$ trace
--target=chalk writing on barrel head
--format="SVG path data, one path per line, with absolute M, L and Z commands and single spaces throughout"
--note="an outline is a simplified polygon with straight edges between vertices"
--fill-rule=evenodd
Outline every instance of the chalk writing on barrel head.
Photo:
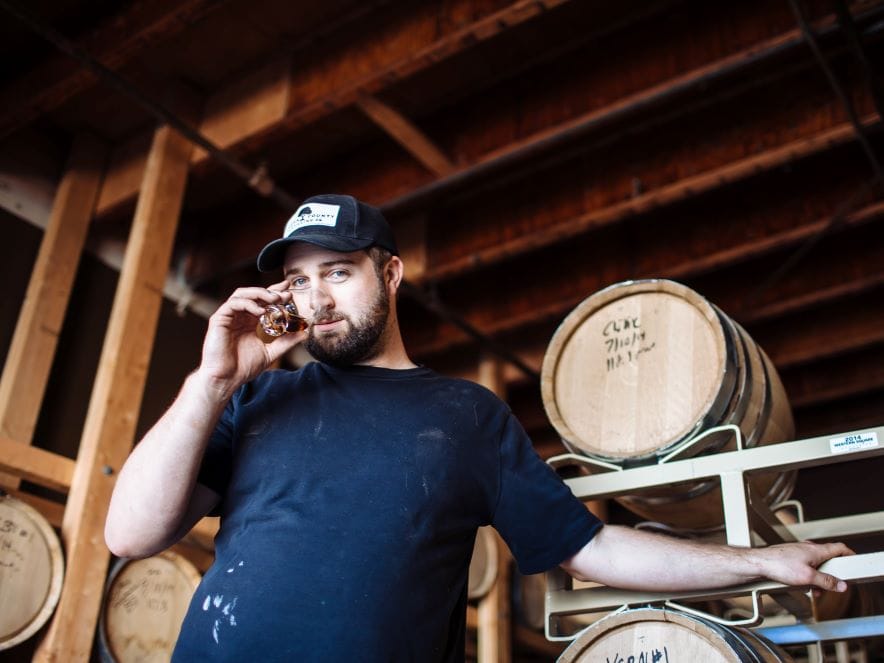
M 642 328 L 640 319 L 638 316 L 614 319 L 607 322 L 601 331 L 604 339 L 606 368 L 608 372 L 636 362 L 639 356 L 652 350 L 656 344 L 655 340 L 648 343 L 647 331 Z
M 612 657 L 606 655 L 606 663 L 669 663 L 669 659 L 667 647 L 665 645 L 662 649 L 654 648 L 636 653 L 631 653 L 624 656 L 618 652 Z

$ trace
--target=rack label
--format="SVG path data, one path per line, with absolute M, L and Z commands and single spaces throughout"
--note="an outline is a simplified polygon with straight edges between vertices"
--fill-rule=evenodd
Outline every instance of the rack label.
M 869 431 L 830 439 L 830 449 L 832 454 L 849 453 L 876 447 L 878 446 L 877 432 Z

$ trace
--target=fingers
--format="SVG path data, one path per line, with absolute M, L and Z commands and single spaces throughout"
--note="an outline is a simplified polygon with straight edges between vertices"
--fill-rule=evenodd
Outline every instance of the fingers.
M 274 304 L 279 304 L 291 301 L 291 293 L 259 287 L 246 287 L 237 289 L 219 309 L 219 313 L 225 309 L 229 312 L 246 312 L 256 316 L 262 315 L 267 305 Z M 277 287 L 287 282 L 283 282 L 270 287 Z
M 283 281 L 273 284 L 268 287 L 268 290 L 281 292 L 284 291 L 288 291 L 291 285 L 288 280 L 283 280 Z

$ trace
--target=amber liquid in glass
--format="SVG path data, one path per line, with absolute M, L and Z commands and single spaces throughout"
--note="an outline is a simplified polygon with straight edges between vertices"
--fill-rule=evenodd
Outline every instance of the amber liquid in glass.
M 265 308 L 265 312 L 260 316 L 256 331 L 259 338 L 265 343 L 269 343 L 286 333 L 293 333 L 305 330 L 308 326 L 307 320 L 299 315 L 294 303 L 289 303 L 284 305 L 271 304 Z

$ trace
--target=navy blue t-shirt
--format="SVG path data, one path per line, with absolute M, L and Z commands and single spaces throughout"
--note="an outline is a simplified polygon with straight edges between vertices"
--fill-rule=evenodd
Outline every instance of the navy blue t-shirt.
M 468 381 L 443 377 L 425 368 L 398 370 L 369 367 L 335 368 L 315 362 L 297 371 L 269 371 L 241 388 L 230 402 L 208 446 L 198 481 L 221 495 L 221 526 L 216 539 L 216 558 L 192 600 L 175 650 L 174 661 L 461 661 L 464 655 L 466 590 L 470 557 L 478 526 L 491 524 L 504 536 L 523 574 L 543 571 L 562 563 L 589 541 L 601 525 L 539 457 L 507 406 L 488 390 Z

